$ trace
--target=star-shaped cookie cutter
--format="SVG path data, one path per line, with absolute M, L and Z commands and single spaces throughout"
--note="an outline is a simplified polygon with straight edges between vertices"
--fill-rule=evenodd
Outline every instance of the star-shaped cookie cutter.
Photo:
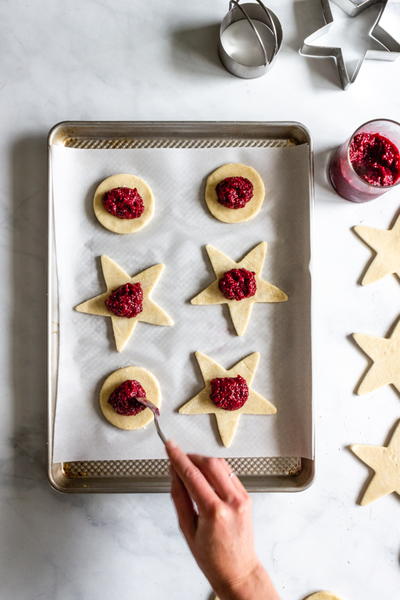
M 324 26 L 306 38 L 300 51 L 301 56 L 320 58 L 334 58 L 337 65 L 340 82 L 343 89 L 347 89 L 349 85 L 355 81 L 365 59 L 395 61 L 400 55 L 400 37 L 395 37 L 387 29 L 387 24 L 390 19 L 392 32 L 396 29 L 394 22 L 399 24 L 396 30 L 400 32 L 400 0 L 386 0 L 383 5 L 368 35 L 375 42 L 383 49 L 367 49 L 351 76 L 344 60 L 342 47 L 326 47 L 317 45 L 317 41 L 323 33 L 330 29 L 334 21 L 329 0 L 321 0 L 322 9 L 325 22 Z M 350 16 L 354 17 L 370 6 L 381 2 L 381 0 L 331 0 Z

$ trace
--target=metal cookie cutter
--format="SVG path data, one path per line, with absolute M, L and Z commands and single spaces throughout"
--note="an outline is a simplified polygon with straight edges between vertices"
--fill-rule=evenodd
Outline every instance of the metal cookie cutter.
M 281 46 L 282 40 L 282 29 L 278 17 L 259 0 L 255 3 L 250 3 L 240 4 L 240 0 L 230 0 L 229 7 L 229 11 L 225 16 L 220 26 L 218 50 L 221 61 L 227 70 L 235 76 L 243 78 L 255 78 L 264 75 L 271 66 Z M 232 25 L 239 21 L 247 22 L 252 36 L 251 44 L 254 36 L 254 47 L 261 50 L 259 65 L 249 61 L 248 65 L 244 60 L 236 57 L 235 52 L 230 49 L 224 41 L 224 32 Z
M 331 57 L 335 59 L 341 84 L 344 90 L 355 80 L 365 59 L 393 61 L 400 55 L 400 0 L 386 0 L 383 5 L 368 35 L 375 42 L 383 49 L 369 49 L 364 53 L 352 75 L 350 76 L 344 60 L 342 47 L 325 47 L 317 45 L 317 41 L 321 34 L 329 28 L 334 21 L 329 0 L 321 0 L 321 4 L 324 18 L 326 25 L 306 38 L 300 51 L 303 56 L 320 58 Z M 375 4 L 381 4 L 383 0 L 331 0 L 350 16 L 356 16 L 369 7 Z M 396 30 L 396 36 L 391 32 Z

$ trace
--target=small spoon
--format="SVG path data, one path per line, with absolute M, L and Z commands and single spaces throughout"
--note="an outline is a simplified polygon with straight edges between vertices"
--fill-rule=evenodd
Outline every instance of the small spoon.
M 141 398 L 135 397 L 135 400 L 139 403 L 148 408 L 153 412 L 154 417 L 154 421 L 158 435 L 165 446 L 167 440 L 162 431 L 159 422 L 160 412 L 157 406 L 146 398 Z

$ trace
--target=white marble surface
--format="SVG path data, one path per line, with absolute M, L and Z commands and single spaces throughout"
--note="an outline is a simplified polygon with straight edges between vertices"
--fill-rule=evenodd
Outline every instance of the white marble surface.
M 269 0 L 285 26 L 285 42 L 274 69 L 263 79 L 252 81 L 237 80 L 223 71 L 215 54 L 215 25 L 222 17 L 228 3 L 224 0 L 184 1 L 80 0 L 13 0 L 0 4 L 0 125 L 1 267 L 2 271 L 1 356 L 2 404 L 0 426 L 1 468 L 0 504 L 0 598 L 18 600 L 173 599 L 208 598 L 209 586 L 196 567 L 178 531 L 168 495 L 62 496 L 49 489 L 45 473 L 45 359 L 46 185 L 46 131 L 56 122 L 68 119 L 197 119 L 298 120 L 309 126 L 315 142 L 316 168 L 315 275 L 316 287 L 316 379 L 317 475 L 314 486 L 302 494 L 253 496 L 258 550 L 285 600 L 298 600 L 315 589 L 333 589 L 346 600 L 394 599 L 400 587 L 400 499 L 392 495 L 364 509 L 354 504 L 369 472 L 345 448 L 350 442 L 382 443 L 400 411 L 399 398 L 391 388 L 383 389 L 363 398 L 351 393 L 367 362 L 347 337 L 353 330 L 384 334 L 398 314 L 400 286 L 393 278 L 364 289 L 355 284 L 370 254 L 348 229 L 360 221 L 387 228 L 399 204 L 400 191 L 368 205 L 356 206 L 338 199 L 328 185 L 324 174 L 328 153 L 360 123 L 377 115 L 400 119 L 399 90 L 400 63 L 365 63 L 355 85 L 345 93 L 338 88 L 335 69 L 329 62 L 307 60 L 296 54 L 303 38 L 323 23 L 317 0 Z

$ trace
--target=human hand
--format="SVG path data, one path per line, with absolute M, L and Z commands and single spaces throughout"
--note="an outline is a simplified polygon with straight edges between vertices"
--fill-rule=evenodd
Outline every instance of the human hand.
M 233 473 L 225 460 L 192 454 L 187 455 L 170 440 L 166 446 L 171 465 L 171 494 L 177 513 L 180 527 L 195 559 L 221 600 L 280 600 L 266 572 L 256 556 L 253 539 L 251 500 L 247 492 L 239 480 Z

